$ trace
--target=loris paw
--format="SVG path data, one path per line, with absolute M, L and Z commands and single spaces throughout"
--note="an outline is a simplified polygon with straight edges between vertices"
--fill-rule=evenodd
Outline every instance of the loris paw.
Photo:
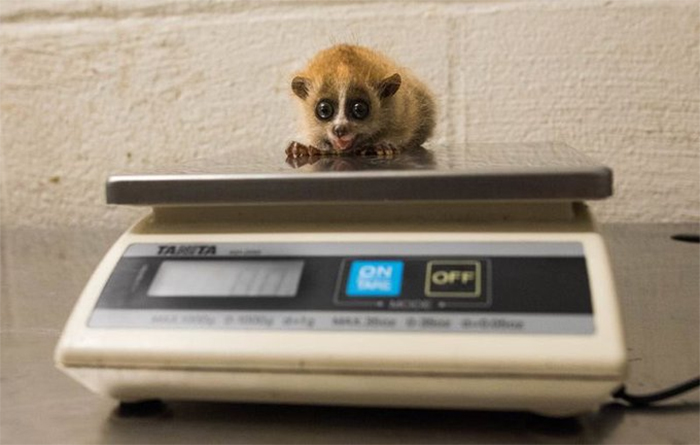
M 321 152 L 316 148 L 310 145 L 305 145 L 295 141 L 292 141 L 289 145 L 285 151 L 287 156 L 292 158 L 311 157 L 320 156 Z
M 392 144 L 384 142 L 380 143 L 376 144 L 368 149 L 366 154 L 373 154 L 380 157 L 392 157 L 396 154 L 400 153 L 401 149 Z

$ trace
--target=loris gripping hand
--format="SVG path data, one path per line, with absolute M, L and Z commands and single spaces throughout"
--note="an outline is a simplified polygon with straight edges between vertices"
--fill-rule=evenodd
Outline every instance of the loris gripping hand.
M 285 151 L 286 155 L 293 158 L 308 157 L 316 157 L 321 155 L 321 152 L 316 148 L 312 146 L 308 146 L 295 141 L 292 141 Z
M 294 157 L 333 154 L 374 154 L 382 156 L 390 156 L 403 150 L 421 146 L 432 133 L 435 123 L 435 107 L 432 95 L 425 86 L 410 73 L 382 55 L 364 47 L 349 45 L 337 45 L 318 53 L 309 63 L 306 68 L 297 74 L 291 82 L 292 91 L 300 101 L 305 132 L 309 146 L 293 142 L 287 150 L 288 156 Z
M 324 152 L 313 146 L 309 145 L 305 145 L 295 141 L 292 141 L 285 151 L 288 158 L 318 158 L 325 155 L 350 154 L 350 152 Z M 373 146 L 368 146 L 351 153 L 363 156 L 372 155 L 390 157 L 399 151 L 394 147 L 381 143 Z

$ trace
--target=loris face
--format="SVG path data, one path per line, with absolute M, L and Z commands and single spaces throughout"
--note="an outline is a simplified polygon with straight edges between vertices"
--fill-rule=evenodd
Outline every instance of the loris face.
M 310 144 L 323 151 L 343 153 L 348 153 L 366 148 L 381 138 L 383 132 L 391 118 L 383 108 L 388 100 L 399 88 L 402 79 L 396 74 L 374 85 L 362 85 L 352 82 L 342 83 L 331 81 L 316 81 L 303 77 L 295 77 L 291 86 L 295 94 L 303 100 L 304 120 Z

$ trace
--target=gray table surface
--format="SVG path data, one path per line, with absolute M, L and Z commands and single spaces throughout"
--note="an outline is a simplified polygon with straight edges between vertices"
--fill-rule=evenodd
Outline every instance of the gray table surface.
M 443 410 L 390 409 L 313 406 L 283 406 L 225 403 L 172 402 L 158 416 L 120 417 L 115 401 L 97 397 L 53 368 L 52 352 L 65 321 L 90 272 L 119 233 L 74 228 L 40 231 L 2 230 L 2 303 L 0 389 L 0 442 L 9 444 L 46 443 L 492 443 L 700 443 L 698 391 L 692 392 L 655 408 L 632 409 L 616 404 L 606 405 L 599 412 L 574 419 L 549 419 L 525 413 Z M 646 225 L 624 224 L 603 227 L 611 254 L 624 317 L 630 364 L 628 387 L 635 392 L 652 391 L 699 374 L 699 245 L 670 240 L 674 233 L 699 231 L 697 225 Z

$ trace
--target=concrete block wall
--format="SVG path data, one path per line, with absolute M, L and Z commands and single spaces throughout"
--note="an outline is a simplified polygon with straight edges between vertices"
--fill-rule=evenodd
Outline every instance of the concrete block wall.
M 264 150 L 282 151 L 288 141 L 296 137 L 296 109 L 289 92 L 289 76 L 318 50 L 336 42 L 354 42 L 378 48 L 414 71 L 435 90 L 439 103 L 439 126 L 433 142 L 454 146 L 471 141 L 565 141 L 615 169 L 616 197 L 593 205 L 601 221 L 667 222 L 700 220 L 699 152 L 700 136 L 700 26 L 698 1 L 622 0 L 424 2 L 420 1 L 320 1 L 4 0 L 0 5 L 0 73 L 2 228 L 77 226 L 125 228 L 141 210 L 106 207 L 103 182 L 110 173 L 144 170 L 201 156 L 243 162 Z

